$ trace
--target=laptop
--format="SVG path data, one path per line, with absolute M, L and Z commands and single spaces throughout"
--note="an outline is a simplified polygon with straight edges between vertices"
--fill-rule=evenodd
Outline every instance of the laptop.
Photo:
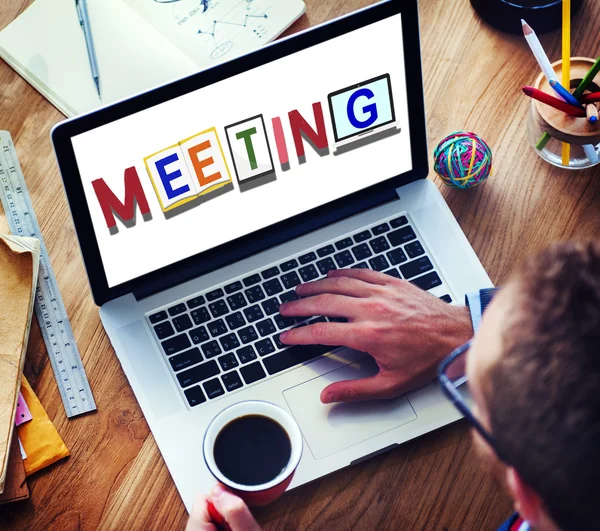
M 492 284 L 436 186 L 429 180 L 416 0 L 391 0 L 373 6 L 274 43 L 252 53 L 57 125 L 51 133 L 94 299 L 99 306 L 102 322 L 188 511 L 197 492 L 208 491 L 215 482 L 202 459 L 202 440 L 208 424 L 222 409 L 243 400 L 265 400 L 281 406 L 295 417 L 304 436 L 305 450 L 291 488 L 373 456 L 458 419 L 458 415 L 434 383 L 396 399 L 358 404 L 322 405 L 319 392 L 331 382 L 374 375 L 376 367 L 368 355 L 353 350 L 316 345 L 288 347 L 278 339 L 281 331 L 338 318 L 319 315 L 294 320 L 279 315 L 279 304 L 297 298 L 295 288 L 299 283 L 317 280 L 336 268 L 370 268 L 412 283 L 451 304 L 463 302 L 465 294 Z

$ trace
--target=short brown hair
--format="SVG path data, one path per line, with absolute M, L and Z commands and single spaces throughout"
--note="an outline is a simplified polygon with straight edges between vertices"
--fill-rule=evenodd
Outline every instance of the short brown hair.
M 526 262 L 514 278 L 519 291 L 514 317 L 504 330 L 502 357 L 490 371 L 489 412 L 492 432 L 509 463 L 542 499 L 552 519 L 565 531 L 600 528 L 600 371 L 600 243 L 563 243 L 554 245 Z

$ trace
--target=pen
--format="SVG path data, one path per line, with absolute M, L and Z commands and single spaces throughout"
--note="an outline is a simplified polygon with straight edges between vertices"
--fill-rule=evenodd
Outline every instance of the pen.
M 86 0 L 75 0 L 77 12 L 80 24 L 84 33 L 88 57 L 91 71 L 97 90 L 99 97 L 101 96 L 100 89 L 100 82 L 98 69 L 94 46 L 92 36 L 89 15 L 87 9 L 87 4 Z

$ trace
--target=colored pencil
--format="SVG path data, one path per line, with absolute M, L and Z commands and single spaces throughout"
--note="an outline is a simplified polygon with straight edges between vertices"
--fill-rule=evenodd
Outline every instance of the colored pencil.
M 589 85 L 600 71 L 600 58 L 599 58 L 584 77 L 577 88 L 573 94 L 574 97 L 579 100 Z
M 524 35 L 535 58 L 548 81 L 557 76 L 534 30 L 529 26 L 525 20 L 521 19 L 523 31 Z
M 576 107 L 565 102 L 547 93 L 529 86 L 525 86 L 522 90 L 528 96 L 563 112 L 571 116 L 580 117 L 585 117 L 586 113 L 581 106 Z
M 581 107 L 580 102 L 562 85 L 555 79 L 550 80 L 550 85 L 555 91 L 564 101 L 573 106 L 577 107 Z
M 599 118 L 599 115 L 598 110 L 595 104 L 591 103 L 586 106 L 586 114 L 587 118 L 590 123 L 597 123 Z
M 593 145 L 583 145 L 583 148 L 589 161 L 592 163 L 596 163 L 599 162 L 599 158 L 596 149 Z
M 562 83 L 564 87 L 570 88 L 571 76 L 570 62 L 571 58 L 571 0 L 563 0 L 562 5 Z M 562 162 L 563 166 L 569 166 L 570 158 L 570 144 L 562 142 Z M 572 96 L 569 91 L 569 96 Z
M 591 103 L 600 102 L 600 92 L 597 92 L 593 93 L 583 94 L 579 99 L 580 103 L 584 104 Z

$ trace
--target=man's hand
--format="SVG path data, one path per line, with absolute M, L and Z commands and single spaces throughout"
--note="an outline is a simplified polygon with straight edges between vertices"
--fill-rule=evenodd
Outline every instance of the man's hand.
M 253 517 L 245 503 L 238 497 L 229 492 L 221 485 L 216 485 L 212 490 L 209 496 L 202 495 L 198 495 L 196 499 L 186 527 L 186 531 L 216 531 L 219 529 L 211 519 L 208 509 L 208 503 L 211 502 L 227 523 L 231 531 L 261 531 L 260 527 Z
M 348 323 L 318 323 L 287 331 L 281 335 L 281 342 L 288 344 L 317 344 L 347 347 L 369 353 L 379 365 L 379 374 L 369 378 L 332 383 L 321 392 L 321 402 L 326 403 L 392 398 L 429 383 L 434 378 L 437 366 L 442 358 L 473 335 L 469 311 L 464 307 L 451 306 L 406 281 L 366 269 L 331 270 L 325 279 L 297 286 L 296 290 L 301 299 L 280 305 L 280 313 L 285 316 L 312 316 L 319 315 L 348 318 Z

